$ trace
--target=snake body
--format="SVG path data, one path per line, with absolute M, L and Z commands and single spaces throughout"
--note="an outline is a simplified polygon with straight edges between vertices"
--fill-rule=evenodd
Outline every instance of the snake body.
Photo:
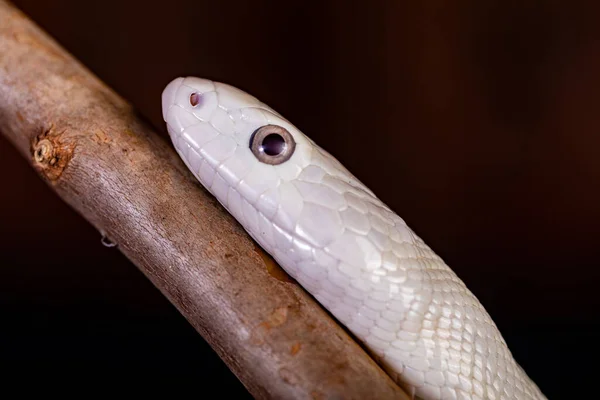
M 496 326 L 482 305 L 457 276 L 398 216 L 339 162 L 274 110 L 243 91 L 226 84 L 198 78 L 176 78 L 163 90 L 162 101 L 163 113 L 174 147 L 193 174 L 241 224 L 245 229 L 277 262 L 361 341 L 390 375 L 416 399 L 542 399 L 546 398 L 514 359 Z M 265 140 L 257 147 L 252 144 L 258 134 Z

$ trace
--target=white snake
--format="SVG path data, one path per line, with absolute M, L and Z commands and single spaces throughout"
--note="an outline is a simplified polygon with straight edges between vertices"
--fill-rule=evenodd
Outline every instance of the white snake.
M 496 326 L 481 304 L 456 275 L 402 220 L 335 159 L 275 111 L 247 93 L 228 85 L 203 79 L 190 77 L 174 79 L 162 93 L 163 115 L 176 150 L 196 177 L 243 226 L 250 235 L 294 278 L 358 338 L 365 344 L 390 375 L 416 399 L 545 399 L 544 395 L 516 362 Z

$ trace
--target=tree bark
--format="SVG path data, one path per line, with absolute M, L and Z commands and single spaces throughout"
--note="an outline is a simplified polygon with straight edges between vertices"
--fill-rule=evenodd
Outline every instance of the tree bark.
M 92 74 L 13 6 L 0 0 L 0 132 L 8 138 L 58 195 L 112 241 L 168 298 L 207 341 L 256 398 L 342 398 L 367 399 L 408 398 L 349 335 L 296 283 L 289 278 L 249 237 L 231 216 L 196 181 L 169 145 L 137 116 L 133 108 Z

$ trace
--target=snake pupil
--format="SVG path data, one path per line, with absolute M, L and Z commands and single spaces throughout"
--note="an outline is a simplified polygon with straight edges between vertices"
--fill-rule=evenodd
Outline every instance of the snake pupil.
M 285 139 L 280 135 L 275 133 L 271 133 L 266 136 L 263 140 L 261 144 L 261 150 L 266 154 L 270 156 L 276 156 L 284 152 L 286 147 Z

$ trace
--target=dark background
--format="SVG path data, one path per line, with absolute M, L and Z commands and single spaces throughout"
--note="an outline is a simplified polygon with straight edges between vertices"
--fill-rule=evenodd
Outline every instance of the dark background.
M 19 6 L 104 81 L 129 100 L 164 134 L 160 110 L 160 91 L 173 77 L 193 75 L 224 81 L 244 89 L 275 108 L 335 156 L 397 212 L 451 266 L 480 299 L 499 326 L 519 362 L 550 398 L 574 398 L 574 390 L 582 394 L 597 371 L 600 199 L 600 115 L 600 3 L 544 1 L 374 1 L 360 5 L 345 1 L 306 1 L 300 2 L 172 0 L 167 2 L 106 0 L 101 2 L 17 0 Z M 11 379 L 36 382 L 48 377 L 62 391 L 76 381 L 112 389 L 124 383 L 133 388 L 168 386 L 204 392 L 215 387 L 222 396 L 248 396 L 242 386 L 198 335 L 137 269 L 116 250 L 101 246 L 100 235 L 53 194 L 4 139 L 0 139 L 0 167 L 4 188 L 0 197 L 0 360 L 13 371 Z

